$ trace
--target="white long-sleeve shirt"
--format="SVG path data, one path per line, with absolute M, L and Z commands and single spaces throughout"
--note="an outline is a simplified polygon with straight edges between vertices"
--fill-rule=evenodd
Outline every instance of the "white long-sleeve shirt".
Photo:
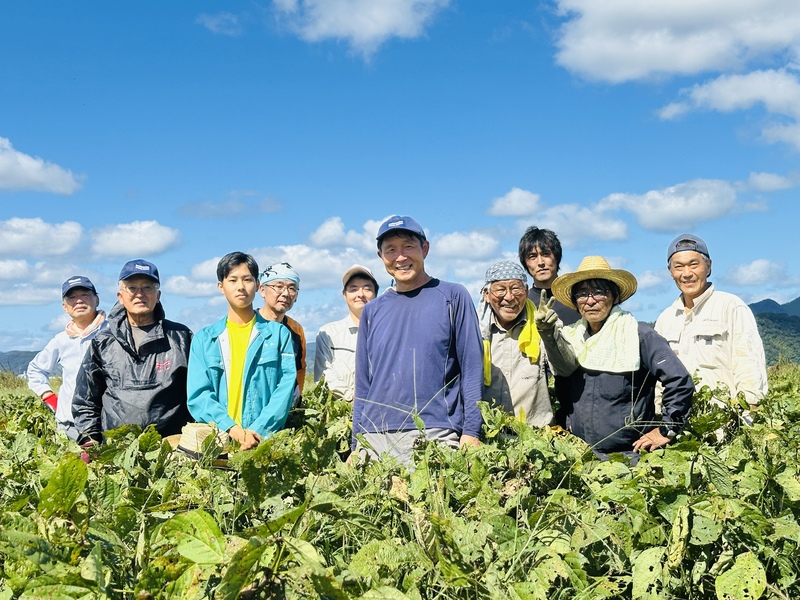
M 316 346 L 314 366 L 314 378 L 316 383 L 324 376 L 329 389 L 335 396 L 349 401 L 353 401 L 355 386 L 355 356 L 358 326 L 349 315 L 341 320 L 326 324 L 321 327 L 316 338 Z
M 741 391 L 749 404 L 756 404 L 766 395 L 768 387 L 765 354 L 754 316 L 748 306 L 735 295 L 715 290 L 712 284 L 707 289 L 695 299 L 693 308 L 686 312 L 682 296 L 660 314 L 655 326 L 655 331 L 666 338 L 673 350 L 692 375 L 697 374 L 700 379 L 699 387 L 706 385 L 713 389 L 721 386 L 727 388 L 734 398 Z
M 72 405 L 72 399 L 75 387 L 76 377 L 85 353 L 95 335 L 107 325 L 105 319 L 98 327 L 91 331 L 84 337 L 80 335 L 71 335 L 64 331 L 57 334 L 29 363 L 26 374 L 29 388 L 40 397 L 51 388 L 49 379 L 53 376 L 57 366 L 61 366 L 62 376 L 62 382 L 58 395 L 58 402 L 55 416 L 60 429 L 69 433 L 73 424 Z

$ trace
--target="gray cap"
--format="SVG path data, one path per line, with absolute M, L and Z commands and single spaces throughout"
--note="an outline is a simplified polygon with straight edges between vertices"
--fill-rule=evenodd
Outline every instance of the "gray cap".
M 696 251 L 710 258 L 707 246 L 704 240 L 697 236 L 690 234 L 681 234 L 674 239 L 670 244 L 667 253 L 667 260 L 668 264 L 673 255 L 678 252 L 685 251 Z

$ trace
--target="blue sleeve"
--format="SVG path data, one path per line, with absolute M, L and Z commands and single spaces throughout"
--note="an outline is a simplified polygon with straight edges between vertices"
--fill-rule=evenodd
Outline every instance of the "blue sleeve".
M 206 330 L 202 330 L 192 340 L 190 348 L 187 378 L 187 406 L 193 418 L 199 423 L 214 423 L 220 430 L 229 431 L 237 422 L 227 414 L 227 406 L 223 406 L 220 401 L 219 394 L 220 385 L 224 384 L 221 365 L 209 365 L 206 353 L 206 347 L 214 343 L 208 336 Z
M 356 434 L 362 430 L 360 426 L 364 403 L 368 397 L 371 381 L 371 373 L 369 363 L 369 333 L 370 329 L 369 304 L 363 310 L 358 329 L 356 348 L 355 381 L 355 392 L 353 404 L 353 415 L 351 449 L 355 450 L 356 442 Z
M 286 327 L 275 328 L 278 333 L 278 378 L 277 385 L 268 399 L 265 399 L 264 406 L 258 417 L 252 422 L 248 428 L 265 437 L 283 428 L 287 419 L 292 406 L 297 375 L 296 362 L 290 330 Z
M 477 403 L 482 399 L 483 373 L 483 344 L 476 310 L 469 294 L 463 286 L 459 286 L 459 293 L 454 295 L 454 321 L 456 350 L 461 372 L 461 389 L 464 411 L 464 421 L 462 434 L 480 438 L 483 420 Z
M 695 389 L 691 376 L 663 337 L 647 326 L 639 324 L 641 356 L 644 364 L 663 386 L 662 403 L 662 422 L 679 430 L 683 428 L 690 412 L 693 396 Z

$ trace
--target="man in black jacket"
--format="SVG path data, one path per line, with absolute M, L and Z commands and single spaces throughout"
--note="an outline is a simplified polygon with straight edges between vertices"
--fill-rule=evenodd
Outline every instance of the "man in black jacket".
M 76 429 L 80 432 L 79 443 L 102 440 L 103 432 L 127 424 L 135 424 L 144 427 L 153 424 L 162 436 L 180 433 L 182 426 L 192 420 L 187 408 L 186 381 L 188 359 L 192 333 L 185 325 L 166 320 L 160 300 L 160 281 L 157 267 L 144 259 L 131 260 L 123 266 L 119 278 L 118 302 L 108 315 L 108 327 L 96 336 L 86 354 L 78 374 L 73 402 L 73 415 Z

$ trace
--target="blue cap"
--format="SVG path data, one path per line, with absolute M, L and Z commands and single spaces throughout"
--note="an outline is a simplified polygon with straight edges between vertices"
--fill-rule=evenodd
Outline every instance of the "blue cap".
M 125 264 L 119 274 L 119 282 L 136 275 L 148 277 L 160 283 L 159 275 L 157 267 L 154 264 L 143 259 L 134 259 Z
M 403 230 L 411 232 L 420 236 L 423 240 L 427 239 L 425 233 L 421 225 L 414 219 L 408 216 L 404 216 L 394 215 L 382 223 L 375 238 L 379 241 L 386 234 L 396 230 Z
M 94 285 L 86 276 L 76 276 L 71 277 L 62 284 L 62 299 L 66 296 L 68 292 L 75 288 L 84 288 L 96 295 L 97 293 Z
M 667 253 L 667 259 L 668 263 L 673 255 L 678 252 L 685 251 L 695 251 L 704 255 L 708 258 L 710 257 L 706 243 L 700 237 L 690 234 L 682 234 L 675 238 L 670 244 Z

